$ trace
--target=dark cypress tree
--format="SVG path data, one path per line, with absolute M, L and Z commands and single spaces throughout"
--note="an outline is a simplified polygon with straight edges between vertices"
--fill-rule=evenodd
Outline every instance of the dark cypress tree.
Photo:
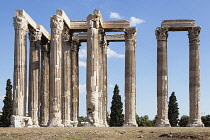
M 2 109 L 1 124 L 2 127 L 9 127 L 10 125 L 10 117 L 12 114 L 13 108 L 12 110 L 13 105 L 12 94 L 12 87 L 10 79 L 7 80 L 6 89 L 6 96 L 5 96 L 3 101 L 4 103 L 4 105 Z
M 170 95 L 168 107 L 169 108 L 168 111 L 168 117 L 170 124 L 172 127 L 176 127 L 178 123 L 179 119 L 178 120 L 179 116 L 179 110 L 177 100 L 175 94 L 175 92 L 172 92 L 171 97 Z
M 124 119 L 124 115 L 122 114 L 123 110 L 123 103 L 121 101 L 121 96 L 119 94 L 119 89 L 117 85 L 116 84 L 113 92 L 114 94 L 112 98 L 111 106 L 110 110 L 111 108 L 110 121 L 110 126 L 113 127 L 119 127 L 123 125 Z

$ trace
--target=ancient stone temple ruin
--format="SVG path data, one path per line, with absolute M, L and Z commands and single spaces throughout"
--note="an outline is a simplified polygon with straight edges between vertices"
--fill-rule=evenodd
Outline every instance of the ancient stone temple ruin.
M 130 27 L 130 22 L 121 20 L 115 21 L 103 21 L 100 11 L 96 9 L 93 13 L 88 15 L 86 21 L 71 21 L 66 15 L 63 10 L 57 10 L 56 15 L 52 16 L 50 21 L 51 33 L 48 33 L 46 29 L 41 25 L 37 24 L 24 10 L 16 10 L 16 15 L 14 19 L 15 34 L 14 75 L 13 91 L 14 97 L 13 114 L 11 118 L 12 126 L 17 127 L 30 126 L 35 127 L 44 126 L 42 127 L 71 126 L 77 126 L 79 106 L 79 76 L 78 57 L 79 47 L 81 42 L 87 42 L 87 58 L 86 81 L 86 102 L 87 120 L 91 126 L 108 126 L 106 118 L 107 116 L 107 47 L 110 42 L 125 42 L 125 117 L 124 126 L 137 126 L 136 121 L 136 62 L 135 58 L 136 40 L 136 27 Z M 27 32 L 30 40 L 30 53 L 27 53 L 26 38 Z M 123 32 L 123 34 L 106 35 L 106 32 Z M 27 55 L 29 55 L 29 72 L 27 73 Z M 28 99 L 28 118 L 26 115 L 26 105 Z M 27 74 L 29 77 L 29 81 L 27 85 Z M 28 97 L 27 95 L 28 88 Z
M 168 118 L 168 78 L 167 55 L 167 43 L 168 31 L 188 31 L 189 43 L 189 87 L 190 107 L 190 116 L 189 121 L 187 126 L 195 127 L 199 127 L 204 126 L 201 120 L 200 113 L 200 55 L 200 50 L 199 46 L 200 38 L 199 36 L 201 27 L 195 25 L 195 20 L 164 20 L 161 25 L 161 27 L 156 28 L 157 48 L 157 119 L 156 126 L 170 126 Z

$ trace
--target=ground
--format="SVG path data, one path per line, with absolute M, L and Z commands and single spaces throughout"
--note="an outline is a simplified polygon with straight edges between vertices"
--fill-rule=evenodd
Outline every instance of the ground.
M 104 140 L 102 139 L 123 140 L 143 139 L 156 140 L 169 140 L 181 139 L 184 140 L 188 139 L 199 140 L 210 140 L 210 128 L 184 128 L 178 127 L 168 128 L 146 127 L 131 128 L 125 127 L 115 127 L 103 128 L 89 127 L 67 128 L 11 128 L 7 127 L 9 128 L 0 128 L 0 139 L 9 140 L 7 139 L 12 139 L 43 140 L 47 139 L 52 140 L 72 140 L 93 140 Z

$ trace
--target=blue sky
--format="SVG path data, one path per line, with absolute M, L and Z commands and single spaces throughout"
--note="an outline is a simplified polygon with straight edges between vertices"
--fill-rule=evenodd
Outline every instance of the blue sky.
M 77 0 L 73 1 L 67 0 L 17 0 L 9 0 L 5 1 L 1 1 L 0 8 L 0 64 L 0 109 L 3 105 L 2 101 L 5 91 L 6 81 L 8 78 L 13 79 L 14 37 L 13 17 L 16 9 L 24 9 L 37 23 L 43 25 L 50 33 L 50 16 L 54 15 L 57 9 L 63 9 L 71 20 L 86 20 L 87 15 L 92 13 L 94 9 L 99 9 L 101 12 L 104 20 L 128 20 L 135 19 L 137 30 L 136 69 L 137 109 L 136 111 L 139 116 L 148 115 L 152 120 L 155 116 L 157 111 L 156 92 L 156 86 L 157 44 L 154 30 L 161 25 L 162 20 L 175 19 L 195 19 L 197 26 L 202 26 L 201 32 L 200 51 L 201 73 L 201 115 L 205 115 L 210 114 L 210 62 L 210 16 L 208 16 L 210 12 L 210 1 L 206 0 L 199 1 L 191 0 L 127 0 Z M 169 32 L 168 45 L 169 95 L 175 90 L 180 110 L 180 115 L 189 114 L 189 46 L 187 32 Z M 124 43 L 110 43 L 109 47 L 108 70 L 108 105 L 108 110 L 109 110 L 114 87 L 115 84 L 119 84 L 120 92 L 124 103 L 124 59 L 125 47 Z M 85 89 L 86 74 L 85 61 L 86 61 L 85 52 L 86 43 L 83 43 L 80 50 L 80 103 L 80 115 L 85 115 L 85 100 L 86 96 Z

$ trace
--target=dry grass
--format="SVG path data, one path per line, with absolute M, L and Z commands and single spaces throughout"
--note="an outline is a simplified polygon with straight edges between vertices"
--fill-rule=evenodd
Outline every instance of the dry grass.
M 139 139 L 160 140 L 169 140 L 181 139 L 186 140 L 186 139 L 201 140 L 210 140 L 210 128 L 183 128 L 179 127 L 175 128 L 168 128 L 146 127 L 140 127 L 136 128 L 120 127 L 98 128 L 92 127 L 81 127 L 77 128 L 0 128 L 0 139 L 7 140 L 11 139 L 28 140 L 43 140 L 47 139 L 52 140 L 64 140 L 62 139 L 69 140 L 99 140 L 105 139 L 120 140 Z

